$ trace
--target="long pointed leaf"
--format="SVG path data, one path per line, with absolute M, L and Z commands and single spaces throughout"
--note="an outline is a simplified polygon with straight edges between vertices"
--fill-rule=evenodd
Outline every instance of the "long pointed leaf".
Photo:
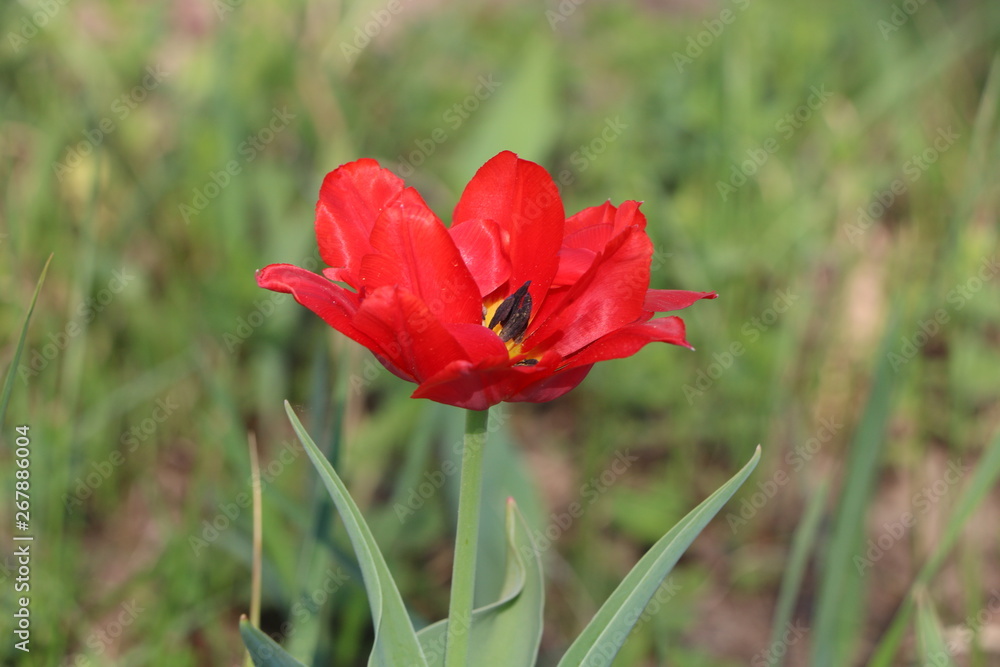
M 44 280 L 53 255 L 51 253 L 44 266 L 39 278 L 22 326 L 16 349 L 7 373 L 3 388 L 2 397 L 0 397 L 0 426 L 4 423 L 10 396 L 12 392 L 15 372 L 22 353 L 30 321 Z
M 759 445 L 752 458 L 738 473 L 687 515 L 648 551 L 612 594 L 559 662 L 559 667 L 575 667 L 581 665 L 611 665 L 614 659 L 636 622 L 662 582 L 692 542 L 744 482 L 759 462 L 761 450 Z
M 508 498 L 505 522 L 507 544 L 507 556 L 504 581 L 500 597 L 496 602 L 473 611 L 470 645 L 475 648 L 476 664 L 502 664 L 509 667 L 530 667 L 535 664 L 541 639 L 544 601 L 544 583 L 538 550 L 524 520 L 513 499 Z M 444 620 L 422 629 L 418 635 L 427 657 L 429 667 L 443 667 L 448 621 Z
M 829 487 L 828 480 L 823 480 L 813 495 L 808 504 L 794 536 L 790 555 L 785 565 L 773 622 L 771 638 L 768 646 L 779 646 L 782 642 L 781 636 L 786 632 L 791 621 L 795 601 L 799 594 L 808 558 L 815 544 L 822 518 Z M 769 665 L 783 665 L 786 654 L 774 655 L 770 658 Z
M 270 637 L 254 626 L 244 617 L 240 622 L 240 632 L 244 643 L 256 667 L 305 667 L 302 663 L 296 660 Z
M 917 596 L 917 618 L 916 629 L 921 655 L 921 664 L 933 665 L 937 667 L 956 667 L 943 636 L 943 631 L 929 594 L 924 588 Z
M 930 582 L 954 547 L 965 525 L 979 505 L 986 499 L 1000 477 L 1000 433 L 998 433 L 976 465 L 971 479 L 961 494 L 940 539 L 936 542 L 934 550 L 917 575 L 910 591 L 901 604 L 887 630 L 883 633 L 880 641 L 868 663 L 873 667 L 887 667 L 894 664 L 895 658 L 903 639 L 903 635 L 914 609 L 914 591 Z
M 863 540 L 869 508 L 886 440 L 884 436 L 892 409 L 898 374 L 893 370 L 890 352 L 895 344 L 898 318 L 897 313 L 893 312 L 882 338 L 872 384 L 861 419 L 853 438 L 848 458 L 844 484 L 841 492 L 831 536 L 826 546 L 812 635 L 811 663 L 817 667 L 832 667 L 850 663 L 858 638 L 858 628 L 865 619 L 862 590 L 865 580 L 858 572 L 853 556 L 859 553 Z
M 375 628 L 374 646 L 368 664 L 378 667 L 426 666 L 426 660 L 402 599 L 385 561 L 362 515 L 342 481 L 306 431 L 286 400 L 285 408 L 294 429 L 320 476 L 340 514 L 356 553 L 369 600 Z

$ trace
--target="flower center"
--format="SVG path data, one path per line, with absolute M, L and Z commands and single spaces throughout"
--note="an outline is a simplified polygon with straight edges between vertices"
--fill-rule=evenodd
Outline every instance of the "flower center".
M 517 290 L 501 302 L 496 303 L 484 308 L 483 319 L 483 324 L 497 333 L 500 338 L 505 344 L 513 357 L 523 353 L 520 345 L 530 321 L 532 305 L 532 299 L 528 291 L 531 281 L 527 281 Z M 518 365 L 533 365 L 537 363 L 538 359 L 526 359 L 518 362 Z

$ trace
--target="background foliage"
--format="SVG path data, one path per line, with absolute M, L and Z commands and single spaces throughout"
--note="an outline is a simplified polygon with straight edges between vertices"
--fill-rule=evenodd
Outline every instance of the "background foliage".
M 144 2 L 4 2 L 0 54 L 0 257 L 1 358 L 10 364 L 35 282 L 49 253 L 55 253 L 15 376 L 0 458 L 11 472 L 13 426 L 28 423 L 32 432 L 33 665 L 236 665 L 242 651 L 236 620 L 249 607 L 249 430 L 257 434 L 264 471 L 264 627 L 315 664 L 362 665 L 370 642 L 367 607 L 342 531 L 280 409 L 290 399 L 363 507 L 416 618 L 426 623 L 446 614 L 455 479 L 447 462 L 461 429 L 461 411 L 407 399 L 409 389 L 295 303 L 257 289 L 252 272 L 269 262 L 316 262 L 311 212 L 325 172 L 366 155 L 405 175 L 444 219 L 477 166 L 505 147 L 550 168 L 571 212 L 606 200 L 642 199 L 654 242 L 653 287 L 719 291 L 684 316 L 697 353 L 660 345 L 598 367 L 581 387 L 553 404 L 504 406 L 490 456 L 486 518 L 500 526 L 504 496 L 513 495 L 551 546 L 544 554 L 550 585 L 542 664 L 552 663 L 647 546 L 764 446 L 762 466 L 682 561 L 615 664 L 760 665 L 780 656 L 789 664 L 928 663 L 987 665 L 1000 659 L 1000 574 L 996 525 L 1000 350 L 997 215 L 1000 174 L 1000 6 L 990 2 L 599 2 L 442 4 L 424 0 L 347 3 Z M 3 608 L 13 605 L 11 540 L 3 538 Z M 2 532 L 11 532 L 13 509 L 4 491 Z M 0 656 L 20 658 L 5 639 Z

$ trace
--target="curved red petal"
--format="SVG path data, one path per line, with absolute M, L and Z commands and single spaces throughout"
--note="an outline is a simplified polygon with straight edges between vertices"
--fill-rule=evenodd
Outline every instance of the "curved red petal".
M 395 201 L 388 204 L 372 230 L 370 240 L 373 251 L 362 259 L 360 273 L 363 284 L 370 290 L 396 285 L 418 296 L 440 321 L 480 323 L 482 318 L 482 300 L 478 288 L 450 234 L 413 188 L 405 188 Z
M 718 297 L 717 292 L 703 292 L 679 290 L 669 290 L 649 289 L 646 294 L 644 301 L 644 309 L 648 312 L 661 312 L 678 310 L 686 308 L 701 299 L 714 299 Z
M 393 286 L 387 286 L 375 290 L 363 300 L 353 320 L 355 327 L 378 345 L 372 350 L 388 360 L 411 380 L 418 383 L 435 374 L 454 360 L 468 359 L 464 350 L 441 322 L 431 312 L 421 299 L 406 290 Z
M 558 267 L 558 252 L 562 243 L 565 214 L 558 190 L 550 175 L 540 165 L 519 158 L 511 151 L 504 151 L 493 158 L 478 170 L 465 189 L 454 211 L 453 226 L 477 219 L 489 219 L 495 221 L 510 237 L 508 252 L 511 267 L 510 284 L 513 290 L 531 280 L 529 292 L 536 307 L 542 303 Z
M 286 264 L 273 264 L 257 271 L 256 278 L 259 286 L 277 292 L 291 294 L 296 301 L 314 312 L 333 328 L 368 348 L 377 351 L 378 347 L 372 338 L 357 329 L 352 321 L 360 306 L 360 301 L 358 295 L 332 283 L 328 280 L 303 268 Z
M 478 219 L 466 221 L 462 224 L 449 227 L 449 232 L 465 263 L 477 284 L 481 296 L 485 297 L 510 279 L 511 266 L 505 248 L 510 242 L 506 234 L 494 221 Z
M 596 251 L 602 249 L 603 243 L 598 247 L 591 245 L 575 245 L 569 242 L 570 237 L 590 227 L 601 227 L 608 225 L 608 235 L 604 242 L 616 236 L 629 227 L 637 226 L 644 230 L 647 222 L 645 215 L 638 210 L 642 202 L 627 200 L 617 208 L 608 201 L 600 205 L 583 209 L 566 220 L 565 231 L 567 242 L 575 247 L 588 247 Z
M 583 248 L 564 247 L 560 250 L 558 271 L 552 282 L 551 288 L 575 285 L 593 264 L 598 254 L 591 250 Z
M 532 366 L 511 364 L 512 360 L 505 355 L 499 358 L 483 358 L 476 361 L 458 361 L 451 363 L 434 376 L 427 379 L 413 393 L 413 398 L 425 398 L 459 407 L 481 410 L 518 395 L 527 387 L 552 376 L 563 363 L 562 357 L 550 352 Z
M 631 356 L 650 342 L 664 342 L 694 349 L 685 339 L 685 326 L 681 317 L 669 316 L 631 325 L 600 338 L 567 359 L 567 368 L 586 366 L 602 361 Z
M 557 298 L 549 299 L 537 316 L 539 323 L 525 341 L 523 348 L 530 351 L 534 345 L 540 345 L 566 357 L 601 337 L 641 319 L 644 313 L 643 302 L 648 286 L 652 245 L 647 235 L 638 227 L 631 227 L 614 238 L 588 271 L 579 281 Z
M 572 367 L 556 373 L 527 386 L 505 400 L 511 402 L 546 402 L 560 397 L 580 384 L 592 368 L 591 365 Z
M 372 251 L 369 239 L 371 231 L 382 210 L 397 197 L 404 187 L 403 181 L 389 170 L 381 167 L 375 160 L 367 158 L 348 163 L 327 174 L 322 184 L 316 208 L 315 232 L 322 259 L 328 266 L 343 269 L 339 278 L 355 287 L 359 286 L 355 278 L 362 257 Z
M 444 325 L 446 329 L 466 353 L 466 358 L 474 361 L 479 364 L 494 365 L 509 364 L 510 357 L 507 347 L 495 332 L 480 324 L 462 323 L 450 323 Z

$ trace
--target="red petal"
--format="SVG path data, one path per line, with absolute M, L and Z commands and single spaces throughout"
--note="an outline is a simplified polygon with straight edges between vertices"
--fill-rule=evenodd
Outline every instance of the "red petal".
M 644 230 L 646 223 L 644 215 L 638 211 L 639 202 L 625 201 L 619 209 L 607 202 L 602 205 L 585 209 L 576 214 L 566 221 L 565 236 L 560 254 L 560 263 L 558 272 L 553 284 L 557 286 L 570 285 L 579 280 L 590 267 L 598 253 L 603 252 L 611 240 L 630 227 L 637 226 Z
M 716 292 L 702 292 L 679 290 L 665 290 L 649 289 L 646 294 L 644 302 L 644 309 L 648 312 L 661 312 L 678 310 L 686 308 L 701 299 L 714 299 L 718 296 Z
M 638 226 L 644 230 L 647 222 L 644 214 L 639 211 L 642 202 L 629 200 L 624 202 L 617 208 L 608 201 L 601 205 L 584 209 L 567 219 L 564 232 L 567 238 L 589 227 L 596 226 L 610 225 L 610 232 L 608 239 L 612 238 L 631 226 Z M 594 250 L 599 250 L 603 247 L 585 246 L 574 247 L 589 247 Z
M 571 216 L 566 220 L 564 232 L 567 237 L 586 228 L 605 224 L 609 225 L 613 225 L 616 209 L 608 200 L 604 203 L 597 206 L 588 207 Z
M 480 168 L 465 189 L 454 212 L 453 226 L 477 219 L 491 219 L 509 234 L 510 244 L 508 254 L 511 266 L 510 284 L 513 290 L 531 280 L 529 292 L 536 307 L 542 303 L 558 267 L 558 252 L 561 246 L 565 214 L 557 187 L 545 169 L 534 163 L 520 159 L 513 152 L 503 151 Z
M 534 344 L 546 347 L 563 356 L 568 356 L 597 339 L 638 320 L 644 315 L 643 300 L 648 288 L 652 245 L 646 233 L 638 227 L 631 227 L 614 239 L 584 276 L 559 299 L 549 299 L 538 314 L 539 326 L 524 343 L 524 349 L 531 350 Z
M 474 360 L 478 363 L 495 364 L 509 364 L 510 356 L 506 346 L 497 334 L 493 331 L 480 324 L 458 323 L 458 324 L 445 324 L 447 330 L 464 350 L 468 359 Z
M 504 233 L 497 224 L 490 220 L 466 220 L 464 224 L 454 225 L 448 230 L 464 261 L 477 284 L 481 297 L 488 295 L 510 278 L 511 265 L 504 249 L 510 239 L 504 240 Z
M 412 381 L 419 382 L 434 375 L 455 359 L 468 359 L 464 350 L 418 297 L 407 291 L 393 286 L 380 288 L 371 293 L 362 303 L 353 321 L 358 330 L 376 343 L 372 350 L 389 361 Z
M 653 342 L 665 342 L 693 349 L 685 338 L 685 325 L 681 318 L 674 316 L 653 319 L 648 322 L 633 324 L 601 338 L 581 350 L 568 359 L 568 367 L 572 368 L 595 363 L 601 361 L 631 356 L 647 344 Z
M 442 321 L 480 323 L 482 318 L 482 300 L 477 286 L 447 230 L 414 189 L 407 188 L 383 212 L 371 232 L 371 244 L 374 250 L 362 259 L 360 273 L 364 285 L 369 291 L 385 286 L 397 285 L 422 299 L 433 314 Z
M 337 277 L 357 288 L 356 277 L 361 258 L 372 251 L 369 239 L 371 231 L 383 208 L 397 197 L 404 187 L 403 181 L 388 170 L 380 167 L 376 161 L 371 159 L 361 159 L 341 166 L 327 175 L 322 184 L 316 210 L 315 232 L 323 261 L 332 267 L 345 269 Z
M 313 311 L 336 330 L 374 351 L 378 349 L 378 345 L 367 335 L 356 328 L 351 320 L 358 311 L 360 303 L 358 295 L 332 283 L 321 276 L 296 266 L 285 264 L 274 264 L 257 271 L 256 276 L 259 286 L 273 291 L 292 294 L 297 302 Z
M 564 247 L 559 251 L 559 262 L 558 271 L 552 282 L 552 287 L 562 287 L 572 285 L 580 280 L 580 279 L 593 264 L 598 254 L 590 249 Z
M 511 402 L 546 402 L 560 397 L 579 385 L 590 371 L 592 365 L 573 367 L 549 376 L 524 388 L 517 393 L 505 399 Z
M 413 394 L 413 398 L 424 398 L 464 408 L 481 410 L 520 395 L 525 388 L 549 378 L 563 362 L 562 358 L 551 352 L 533 366 L 514 366 L 509 358 L 493 359 L 482 359 L 477 362 L 467 361 L 457 361 L 450 364 L 438 373 L 421 384 Z M 545 387 L 540 387 L 538 395 L 542 395 Z M 531 400 L 526 397 L 517 400 Z

